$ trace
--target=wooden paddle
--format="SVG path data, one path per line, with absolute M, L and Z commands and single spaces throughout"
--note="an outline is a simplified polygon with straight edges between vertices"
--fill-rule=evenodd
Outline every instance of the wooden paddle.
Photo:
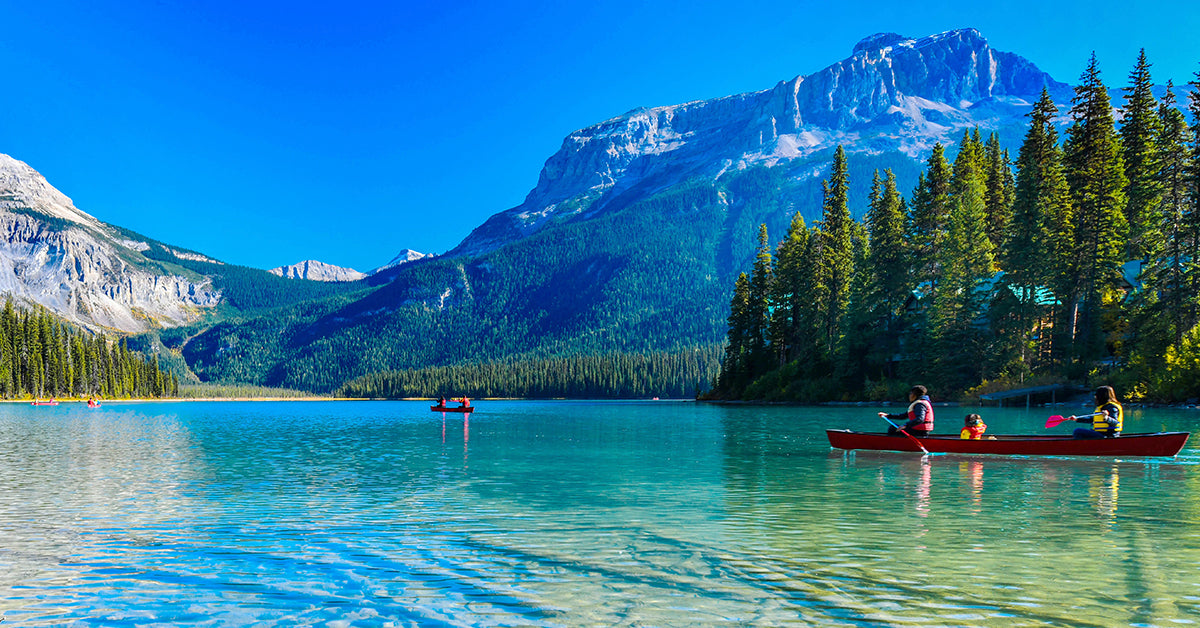
M 930 452 L 913 436 L 888 418 L 883 412 L 878 415 L 907 437 L 915 443 L 926 456 L 930 455 Z
M 1060 415 L 1055 415 L 1048 418 L 1045 425 L 1046 428 L 1052 428 L 1064 422 L 1073 420 L 1079 418 L 1085 418 L 1097 416 L 1102 413 L 1092 413 L 1092 414 L 1069 417 L 1064 417 Z

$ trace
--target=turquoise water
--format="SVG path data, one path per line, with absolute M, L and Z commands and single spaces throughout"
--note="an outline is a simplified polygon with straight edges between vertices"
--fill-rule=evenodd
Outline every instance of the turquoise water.
M 0 405 L 0 611 L 5 625 L 660 626 L 730 625 L 957 626 L 1184 626 L 1200 623 L 1200 452 L 1194 439 L 1178 458 L 1145 460 L 975 457 L 832 451 L 823 428 L 879 429 L 878 408 L 721 407 L 690 403 L 481 402 L 475 414 L 442 416 L 415 402 L 295 402 L 108 404 L 103 407 Z M 1073 409 L 998 410 L 982 410 L 991 432 L 1040 432 L 1048 414 L 1069 414 Z M 1145 410 L 1127 417 L 1126 431 L 1193 430 L 1200 410 Z M 938 431 L 957 431 L 968 408 L 938 408 Z

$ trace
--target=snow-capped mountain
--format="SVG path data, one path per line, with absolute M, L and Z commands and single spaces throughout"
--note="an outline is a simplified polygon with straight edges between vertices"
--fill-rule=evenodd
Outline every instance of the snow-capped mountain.
M 295 264 L 274 268 L 267 271 L 278 276 L 290 278 L 332 282 L 341 282 L 356 281 L 400 266 L 413 261 L 433 257 L 433 254 L 427 254 L 408 249 L 403 249 L 391 260 L 387 263 L 366 273 L 359 272 L 351 268 L 344 268 L 314 260 L 307 260 Z
M 538 183 L 520 206 L 496 215 L 469 235 L 451 254 L 476 256 L 537 231 L 549 221 L 571 219 L 572 214 L 592 215 L 609 207 L 623 206 L 693 177 L 716 178 L 729 171 L 757 165 L 790 167 L 796 180 L 819 188 L 820 174 L 827 166 L 831 150 L 840 143 L 846 147 L 854 173 L 855 155 L 887 155 L 890 160 L 924 161 L 935 143 L 952 144 L 969 128 L 1000 132 L 1006 145 L 1015 146 L 1028 123 L 1024 116 L 1045 87 L 1059 104 L 1069 102 L 1071 90 L 1016 54 L 994 50 L 976 29 L 961 29 L 915 40 L 888 32 L 865 38 L 856 45 L 850 57 L 813 74 L 781 82 L 771 89 L 677 105 L 638 109 L 571 134 L 545 164 Z
M 409 249 L 403 249 L 388 263 L 373 270 L 371 274 L 377 274 L 384 271 L 395 268 L 404 264 L 426 258 L 433 257 L 433 254 L 422 253 Z
M 266 272 L 286 278 L 333 282 L 357 281 L 369 275 L 350 268 L 346 268 L 328 264 L 314 260 L 306 260 L 293 264 L 270 269 Z
M 203 309 L 218 304 L 221 296 L 209 279 L 179 268 L 177 274 L 160 270 L 165 266 L 141 255 L 150 245 L 75 208 L 71 199 L 59 192 L 29 165 L 0 153 L 0 292 L 19 300 L 38 303 L 69 320 L 87 327 L 137 331 L 157 326 L 181 324 L 195 319 Z M 173 252 L 180 256 L 194 254 Z

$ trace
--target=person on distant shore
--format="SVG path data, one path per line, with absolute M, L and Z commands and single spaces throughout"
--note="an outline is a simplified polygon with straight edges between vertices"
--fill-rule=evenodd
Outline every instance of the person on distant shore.
M 964 427 L 960 433 L 960 439 L 981 440 L 987 428 L 980 415 L 972 413 L 965 416 Z
M 1093 416 L 1077 417 L 1073 415 L 1067 419 L 1082 423 L 1091 423 L 1091 428 L 1076 428 L 1073 434 L 1075 438 L 1083 439 L 1117 437 L 1123 429 L 1123 409 L 1116 396 L 1114 389 L 1110 386 L 1100 386 L 1094 393 L 1096 406 Z
M 907 421 L 901 429 L 908 434 L 916 436 L 924 436 L 932 432 L 934 425 L 934 414 L 931 402 L 926 388 L 920 384 L 911 388 L 908 394 L 910 405 L 906 413 L 890 414 L 880 412 L 878 416 L 891 420 L 903 420 Z M 900 431 L 894 426 L 890 426 L 888 431 L 888 435 L 900 435 Z

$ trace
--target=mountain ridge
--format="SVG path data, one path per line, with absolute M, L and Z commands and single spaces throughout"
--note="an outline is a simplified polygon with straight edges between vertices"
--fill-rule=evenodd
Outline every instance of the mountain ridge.
M 202 311 L 219 303 L 220 295 L 209 280 L 142 256 L 150 246 L 76 208 L 70 198 L 56 189 L 32 167 L 8 155 L 0 154 L 0 290 L 16 299 L 38 303 L 72 323 L 94 329 L 114 329 L 131 333 L 159 326 L 185 324 L 199 318 Z
M 951 143 L 956 133 L 977 126 L 1013 135 L 1024 123 L 1023 115 L 1045 86 L 1059 102 L 1068 102 L 1072 90 L 1017 54 L 993 50 L 977 29 L 967 27 L 917 39 L 886 33 L 868 36 L 855 45 L 851 56 L 814 73 L 785 80 L 764 90 L 674 105 L 636 109 L 569 134 L 558 151 L 545 162 L 537 184 L 519 206 L 492 216 L 463 240 L 449 255 L 481 255 L 515 238 L 529 236 L 551 220 L 603 209 L 607 201 L 619 198 L 624 204 L 696 176 L 714 179 L 729 171 L 757 165 L 789 165 L 800 170 L 815 163 L 816 172 L 808 175 L 810 189 L 819 183 L 817 175 L 835 145 L 844 144 L 849 154 L 875 155 L 897 151 L 915 162 L 926 156 L 935 142 Z

